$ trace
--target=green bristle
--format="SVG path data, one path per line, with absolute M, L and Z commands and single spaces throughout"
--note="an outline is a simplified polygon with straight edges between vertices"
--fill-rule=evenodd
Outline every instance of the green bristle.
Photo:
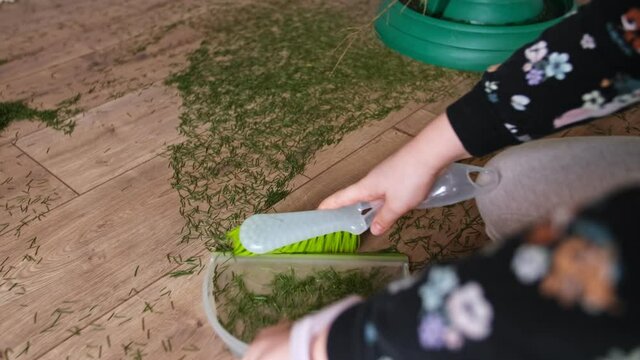
M 360 236 L 345 232 L 336 232 L 306 240 L 280 248 L 269 253 L 272 254 L 288 254 L 321 253 L 355 253 L 359 246 Z M 231 240 L 233 244 L 233 254 L 240 256 L 250 256 L 257 255 L 244 248 L 239 239 L 239 226 L 226 233 L 227 238 Z

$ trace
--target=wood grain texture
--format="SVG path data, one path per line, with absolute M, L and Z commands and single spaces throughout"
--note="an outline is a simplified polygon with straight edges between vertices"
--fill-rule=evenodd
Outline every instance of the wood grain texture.
M 200 13 L 205 2 L 201 0 L 190 0 L 179 2 L 164 0 L 144 0 L 123 4 L 106 2 L 105 6 L 84 6 L 68 8 L 75 15 L 72 19 L 40 28 L 8 39 L 0 44 L 0 52 L 9 62 L 0 67 L 0 83 L 4 84 L 8 81 L 21 78 L 35 72 L 119 43 L 149 31 L 161 31 L 163 27 L 188 19 L 195 13 Z M 0 25 L 4 14 L 0 10 Z M 29 22 L 29 16 L 22 21 Z
M 180 140 L 175 129 L 179 122 L 178 118 L 180 99 L 174 90 L 159 86 L 130 94 L 96 108 L 79 117 L 76 128 L 71 135 L 65 135 L 53 129 L 43 129 L 17 140 L 16 145 L 35 159 L 77 192 L 82 193 L 146 161 L 165 150 L 166 145 Z
M 442 94 L 435 96 L 441 99 L 425 105 L 413 102 L 407 104 L 401 109 L 391 113 L 383 119 L 378 121 L 373 121 L 358 129 L 344 136 L 338 144 L 327 147 L 317 152 L 304 170 L 304 174 L 310 178 L 314 178 L 341 159 L 349 155 L 369 142 L 387 130 L 394 126 L 398 129 L 414 136 L 429 121 L 434 118 L 433 114 L 441 112 L 455 99 L 471 88 L 475 81 L 463 78 L 456 78 L 451 82 L 456 85 L 451 88 L 442 90 Z M 427 118 L 422 118 L 423 113 Z
M 490 241 L 484 233 L 484 225 L 474 201 L 470 200 L 450 206 L 425 210 L 415 210 L 407 214 L 397 221 L 392 230 L 381 236 L 374 237 L 370 234 L 365 234 L 362 238 L 360 251 L 366 252 L 387 249 L 391 246 L 398 251 L 408 255 L 415 269 L 423 267 L 433 262 L 453 261 L 475 253 Z
M 179 2 L 167 0 L 84 0 L 20 0 L 14 4 L 0 6 L 0 58 L 10 61 L 0 67 L 0 100 L 24 99 L 39 108 L 53 108 L 61 101 L 82 93 L 78 106 L 87 112 L 77 117 L 78 128 L 70 137 L 34 122 L 16 122 L 0 134 L 0 182 L 14 176 L 10 186 L 0 184 L 0 200 L 13 198 L 28 187 L 31 195 L 58 193 L 53 212 L 24 228 L 18 236 L 13 232 L 0 235 L 0 360 L 5 360 L 5 350 L 12 359 L 168 359 L 233 359 L 205 321 L 201 301 L 202 268 L 208 257 L 200 243 L 178 244 L 184 220 L 180 215 L 178 194 L 170 186 L 171 171 L 161 153 L 166 145 L 180 140 L 176 131 L 180 102 L 174 91 L 159 85 L 169 73 L 184 66 L 187 54 L 197 48 L 202 37 L 188 22 L 220 6 L 236 6 L 248 0 L 188 0 Z M 363 177 L 370 169 L 399 148 L 448 105 L 473 86 L 475 79 L 462 79 L 441 90 L 441 100 L 430 104 L 411 104 L 385 118 L 346 135 L 340 143 L 319 152 L 305 171 L 288 185 L 293 192 L 270 211 L 312 210 L 325 197 Z M 364 237 L 361 251 L 384 249 L 393 244 L 419 264 L 452 259 L 475 252 L 487 240 L 482 234 L 482 223 L 472 201 L 446 208 L 413 212 L 399 222 L 394 231 L 381 237 Z M 640 134 L 638 111 L 631 111 L 570 129 L 556 136 L 603 134 Z M 196 275 L 174 278 L 165 276 L 167 272 L 185 268 L 184 260 L 193 256 Z M 29 178 L 40 178 L 44 187 L 27 186 Z M 17 220 L 0 212 L 0 224 Z M 53 174 L 79 192 L 79 197 Z
M 85 0 L 81 2 L 70 0 L 30 0 L 28 1 L 17 1 L 11 4 L 4 4 L 0 14 L 2 21 L 0 28 L 4 31 L 0 36 L 0 40 L 3 44 L 10 41 L 16 41 L 15 37 L 21 37 L 27 39 L 32 39 L 48 30 L 59 28 L 70 22 L 85 23 L 95 19 L 96 12 L 103 12 L 109 9 L 119 9 L 124 8 L 127 2 L 126 0 L 110 0 L 106 1 L 94 0 Z
M 0 146 L 11 143 L 15 143 L 18 139 L 26 135 L 36 131 L 45 127 L 44 123 L 37 121 L 28 121 L 17 121 L 9 124 L 9 126 L 0 132 Z
M 61 206 L 40 222 L 26 228 L 20 237 L 6 235 L 0 238 L 0 253 L 3 257 L 0 293 L 0 350 L 13 349 L 14 355 L 29 346 L 29 357 L 34 358 L 45 353 L 80 331 L 92 331 L 90 324 L 175 268 L 176 261 L 168 261 L 167 255 L 188 257 L 202 250 L 201 244 L 179 244 L 180 232 L 183 222 L 178 210 L 179 204 L 177 193 L 171 188 L 167 179 L 171 173 L 165 158 L 157 157 L 152 160 L 106 184 Z
M 311 180 L 311 179 L 301 174 L 295 177 L 289 183 L 287 188 L 291 190 L 292 191 L 294 191 Z
M 395 128 L 413 136 L 416 136 L 426 125 L 437 117 L 437 115 L 428 111 L 424 109 L 420 109 L 404 119 L 395 126 Z
M 443 95 L 438 101 L 431 103 L 426 105 L 423 109 L 433 114 L 439 115 L 444 112 L 449 105 L 458 99 L 467 92 L 477 83 L 477 79 L 473 78 L 464 78 L 456 82 L 452 83 L 450 87 L 442 89 Z
M 376 165 L 411 139 L 411 137 L 392 129 L 386 131 L 363 147 L 334 165 L 293 192 L 286 198 L 273 207 L 279 212 L 305 210 L 314 209 L 327 196 L 340 189 L 357 181 Z
M 304 170 L 304 175 L 310 178 L 314 178 L 341 159 L 346 157 L 378 136 L 417 110 L 425 104 L 412 103 L 406 105 L 399 110 L 391 113 L 383 119 L 378 121 L 371 121 L 364 126 L 350 133 L 346 134 L 339 143 L 325 148 L 317 152 Z
M 14 231 L 19 231 L 30 223 L 44 217 L 49 210 L 75 197 L 75 193 L 59 180 L 17 148 L 9 143 L 0 147 L 0 235 Z
M 205 270 L 201 274 L 178 278 L 163 278 L 95 321 L 87 330 L 69 339 L 42 357 L 41 360 L 57 360 L 112 359 L 135 358 L 139 352 L 143 359 L 233 360 L 234 358 L 227 350 L 208 323 L 201 300 L 202 282 L 205 275 Z
M 137 41 L 121 43 L 105 49 L 88 53 L 61 64 L 53 65 L 15 80 L 11 80 L 0 86 L 0 97 L 7 99 L 27 99 L 32 106 L 42 108 L 55 108 L 58 103 L 80 94 L 81 96 L 75 107 L 83 109 L 90 109 L 128 93 L 163 81 L 171 72 L 175 71 L 186 63 L 186 56 L 199 45 L 201 34 L 186 25 L 177 25 L 169 30 L 155 34 L 151 31 L 143 38 Z

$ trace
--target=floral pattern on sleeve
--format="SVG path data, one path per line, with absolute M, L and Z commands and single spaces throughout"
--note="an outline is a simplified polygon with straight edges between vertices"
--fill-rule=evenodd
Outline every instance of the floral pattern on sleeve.
M 573 70 L 573 66 L 570 61 L 570 57 L 568 53 L 553 52 L 549 54 L 548 46 L 546 41 L 540 41 L 526 49 L 524 53 L 527 61 L 523 66 L 523 70 L 526 74 L 525 77 L 529 86 L 536 86 L 541 84 L 548 79 L 554 78 L 561 81 L 565 79 L 569 73 Z
M 639 267 L 636 260 L 637 242 L 637 206 L 640 202 L 640 187 L 636 186 L 616 193 L 583 209 L 556 211 L 548 221 L 522 232 L 479 255 L 459 261 L 454 265 L 432 265 L 426 273 L 393 282 L 385 291 L 352 308 L 335 321 L 329 333 L 328 348 L 329 359 L 377 360 L 424 359 L 454 360 L 465 359 L 545 359 L 640 360 L 640 294 L 637 290 Z
M 619 24 L 608 22 L 606 26 L 609 36 L 614 44 L 616 44 L 626 56 L 631 56 L 634 54 L 640 54 L 640 8 L 631 8 L 621 16 Z
M 573 95 L 582 100 L 582 107 L 565 110 L 559 115 L 554 115 L 553 128 L 558 129 L 589 119 L 608 115 L 635 103 L 640 101 L 640 80 L 628 74 L 620 73 L 613 77 L 601 79 L 600 88 L 593 89 Z M 524 80 L 529 87 L 537 87 L 550 80 L 565 81 L 574 70 L 574 65 L 571 60 L 571 53 L 557 49 L 553 51 L 546 40 L 539 40 L 522 51 L 519 56 L 526 58 L 521 70 L 525 73 Z M 628 56 L 634 53 L 640 53 L 640 9 L 633 8 L 620 16 L 620 24 L 607 23 L 607 30 L 612 41 Z M 510 89 L 511 93 L 502 94 L 506 99 L 510 99 L 510 106 L 513 111 L 525 113 L 532 107 L 540 106 L 535 102 L 540 97 L 534 93 L 529 95 L 526 87 L 519 93 Z M 507 122 L 503 122 L 503 126 L 520 142 L 526 142 L 534 138 L 530 133 L 521 131 L 520 126 L 511 120 Z M 500 101 L 499 92 L 499 80 L 488 79 L 484 83 L 488 101 L 497 105 Z M 595 38 L 590 32 L 580 33 L 577 38 L 581 49 L 585 52 L 591 52 L 599 47 Z
M 485 92 L 487 93 L 487 97 L 490 102 L 495 103 L 499 102 L 499 99 L 497 94 L 499 82 L 497 81 L 486 81 L 485 84 Z
M 550 224 L 543 225 L 541 229 L 532 233 L 528 240 L 517 248 L 512 259 L 512 270 L 520 282 L 526 285 L 537 285 L 541 294 L 555 299 L 565 307 L 580 305 L 584 311 L 593 314 L 604 312 L 614 313 L 618 311 L 620 303 L 616 293 L 616 287 L 619 277 L 618 255 L 612 237 L 605 228 L 595 222 L 579 219 L 572 224 L 564 237 L 557 236 L 555 231 L 550 229 Z
M 596 48 L 596 43 L 594 37 L 589 34 L 584 34 L 580 42 L 582 48 L 586 50 L 592 50 Z
M 600 88 L 587 92 L 581 96 L 583 103 L 581 107 L 569 110 L 554 120 L 553 124 L 556 129 L 570 125 L 591 118 L 603 116 L 610 114 L 630 105 L 640 101 L 640 80 L 629 75 L 620 73 L 611 79 L 606 78 L 601 81 Z
M 429 275 L 427 282 L 420 287 L 418 292 L 422 302 L 422 313 L 418 328 L 418 338 L 421 346 L 427 350 L 438 350 L 442 349 L 457 350 L 463 346 L 466 339 L 473 340 L 485 340 L 491 333 L 491 324 L 493 317 L 493 309 L 490 303 L 485 299 L 483 290 L 480 284 L 476 282 L 468 282 L 462 285 L 456 273 L 452 267 L 433 267 Z
M 621 24 L 624 31 L 624 40 L 634 49 L 636 53 L 640 53 L 640 8 L 633 8 L 628 10 L 625 14 L 621 16 Z

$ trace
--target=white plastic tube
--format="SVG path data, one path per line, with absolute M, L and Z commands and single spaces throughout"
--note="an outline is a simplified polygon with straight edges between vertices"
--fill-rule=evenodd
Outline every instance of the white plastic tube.
M 263 254 L 294 243 L 335 232 L 345 231 L 355 234 L 361 234 L 369 228 L 376 213 L 382 204 L 361 202 L 357 204 L 331 210 L 319 210 L 273 214 L 258 214 L 250 217 L 241 225 L 239 237 L 242 244 L 247 250 L 257 254 Z M 499 173 L 495 170 L 455 163 L 448 167 L 445 171 L 435 182 L 429 195 L 417 208 L 428 208 L 439 207 L 454 204 L 493 190 L 498 184 L 500 180 Z M 474 173 L 479 173 L 475 181 L 470 175 Z

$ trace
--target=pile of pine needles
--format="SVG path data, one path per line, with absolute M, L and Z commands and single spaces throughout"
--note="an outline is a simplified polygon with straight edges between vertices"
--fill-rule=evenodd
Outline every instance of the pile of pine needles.
M 49 109 L 41 110 L 30 107 L 25 101 L 18 101 L 0 102 L 0 131 L 6 128 L 11 122 L 21 120 L 37 120 L 42 122 L 48 126 L 62 131 L 66 134 L 70 134 L 73 130 L 75 126 L 75 122 L 70 118 L 81 111 L 73 106 L 81 99 L 79 94 L 74 97 L 59 103 L 55 109 Z
M 340 271 L 330 268 L 316 271 L 306 276 L 299 276 L 292 268 L 288 272 L 276 273 L 267 287 L 270 291 L 259 293 L 248 289 L 243 275 L 232 273 L 229 283 L 221 283 L 221 277 L 214 279 L 214 295 L 217 306 L 218 315 L 222 325 L 234 336 L 246 342 L 252 341 L 258 331 L 268 326 L 276 324 L 283 320 L 295 320 L 349 295 L 354 294 L 366 297 L 371 295 L 385 287 L 391 279 L 391 275 L 378 268 L 358 270 Z
M 369 122 L 379 120 L 411 101 L 429 102 L 439 99 L 459 73 L 415 62 L 385 48 L 376 37 L 370 15 L 362 16 L 363 0 L 355 1 L 344 8 L 315 1 L 266 0 L 239 7 L 216 9 L 201 26 L 207 39 L 189 58 L 189 65 L 167 81 L 179 89 L 184 104 L 179 131 L 187 140 L 171 147 L 171 165 L 174 171 L 173 186 L 180 195 L 182 214 L 186 222 L 183 231 L 183 241 L 200 240 L 211 250 L 229 250 L 231 246 L 224 235 L 251 214 L 267 210 L 289 193 L 288 183 L 302 171 L 313 155 L 323 147 L 339 142 L 343 136 Z

